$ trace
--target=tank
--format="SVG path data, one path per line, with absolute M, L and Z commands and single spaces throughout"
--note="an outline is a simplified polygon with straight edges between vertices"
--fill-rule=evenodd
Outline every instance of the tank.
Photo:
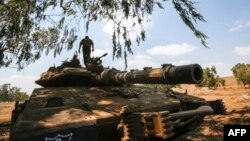
M 169 64 L 164 64 L 158 68 L 145 67 L 143 70 L 120 71 L 114 68 L 104 68 L 101 64 L 101 57 L 107 56 L 107 53 L 100 57 L 92 58 L 87 67 L 81 67 L 78 59 L 74 58 L 70 61 L 64 61 L 62 65 L 58 67 L 50 67 L 46 72 L 42 73 L 40 79 L 35 82 L 43 88 L 36 88 L 33 92 L 28 101 L 22 103 L 16 102 L 15 108 L 12 113 L 11 129 L 10 136 L 10 141 L 32 141 L 36 140 L 47 141 L 122 141 L 159 140 L 166 140 L 195 124 L 200 123 L 205 116 L 217 112 L 225 111 L 223 104 L 219 99 L 219 105 L 213 102 L 214 107 L 207 101 L 201 98 L 192 96 L 185 93 L 176 92 L 168 87 L 165 89 L 158 89 L 147 87 L 143 84 L 165 84 L 169 86 L 184 84 L 197 84 L 202 82 L 203 78 L 203 71 L 199 64 L 193 64 L 180 66 L 176 66 Z

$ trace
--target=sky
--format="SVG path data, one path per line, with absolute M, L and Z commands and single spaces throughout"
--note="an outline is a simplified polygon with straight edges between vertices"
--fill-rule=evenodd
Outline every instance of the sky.
M 173 7 L 172 2 L 166 2 L 165 9 L 155 9 L 150 17 L 151 22 L 145 24 L 146 40 L 138 46 L 135 42 L 132 47 L 134 54 L 129 54 L 128 59 L 128 70 L 133 69 L 141 69 L 144 67 L 161 67 L 161 64 L 171 63 L 174 65 L 182 65 L 196 63 L 200 64 L 203 68 L 208 67 L 215 66 L 219 75 L 222 76 L 232 76 L 231 68 L 238 63 L 250 63 L 250 0 L 200 0 L 195 6 L 197 9 L 204 17 L 207 22 L 197 22 L 196 27 L 208 36 L 207 40 L 209 48 L 205 48 L 189 29 L 181 20 L 178 14 Z M 78 49 L 80 39 L 87 35 L 94 41 L 95 47 L 95 51 L 90 55 L 95 56 L 99 56 L 106 52 L 110 55 L 103 58 L 103 65 L 105 66 L 114 67 L 121 70 L 124 70 L 124 59 L 118 59 L 112 60 L 112 24 L 105 21 L 99 21 L 101 22 L 91 23 L 87 34 L 80 26 L 79 37 L 72 50 L 69 51 L 65 50 L 58 56 L 55 59 L 52 54 L 42 56 L 41 59 L 27 66 L 24 70 L 18 71 L 14 68 L 0 68 L 0 84 L 9 83 L 13 86 L 19 87 L 25 92 L 31 94 L 34 88 L 38 88 L 40 87 L 33 82 L 39 78 L 41 73 L 45 71 L 51 66 L 56 65 L 56 66 L 60 65 L 63 60 L 71 59 L 73 55 Z M 81 64 L 83 65 L 82 57 L 80 54 Z M 123 22 L 127 24 L 128 20 Z M 133 39 L 133 35 L 131 35 L 132 41 Z

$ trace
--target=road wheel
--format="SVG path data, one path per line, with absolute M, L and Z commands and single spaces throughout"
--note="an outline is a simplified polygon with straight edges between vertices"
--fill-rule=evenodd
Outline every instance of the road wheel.
M 211 106 L 213 108 L 214 112 L 214 114 L 226 114 L 226 109 L 223 101 L 221 100 L 223 99 L 217 99 L 219 100 L 209 101 L 208 100 L 209 106 Z

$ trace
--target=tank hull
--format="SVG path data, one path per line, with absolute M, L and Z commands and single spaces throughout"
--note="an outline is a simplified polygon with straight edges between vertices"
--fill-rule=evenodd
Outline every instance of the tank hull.
M 167 96 L 173 92 L 169 91 L 167 92 L 161 91 L 152 91 L 151 89 L 135 87 L 130 87 L 125 89 L 131 92 L 131 96 L 122 94 L 124 88 L 118 87 L 113 87 L 103 86 L 101 87 L 63 87 L 43 88 L 35 89 L 29 100 L 26 104 L 24 109 L 17 119 L 11 131 L 11 140 L 14 141 L 44 140 L 49 141 L 60 139 L 69 141 L 90 141 L 105 140 L 109 141 L 116 140 L 121 140 L 121 132 L 119 132 L 118 127 L 124 117 L 123 110 L 122 109 L 127 106 L 133 106 L 137 107 L 137 110 L 128 112 L 137 115 L 142 116 L 151 114 L 152 115 L 168 111 L 171 114 L 180 116 L 177 118 L 188 116 L 179 114 L 182 109 L 180 108 L 183 103 L 178 99 Z M 212 112 L 208 110 L 206 113 L 201 113 L 195 109 L 198 107 L 193 107 L 185 110 L 187 111 L 194 110 L 193 112 L 197 118 L 203 118 L 203 116 Z M 175 131 L 171 129 L 171 135 L 170 132 L 166 138 L 171 137 Z M 204 104 L 202 99 L 197 99 L 202 101 L 200 107 Z M 136 97 L 133 93 L 137 93 Z

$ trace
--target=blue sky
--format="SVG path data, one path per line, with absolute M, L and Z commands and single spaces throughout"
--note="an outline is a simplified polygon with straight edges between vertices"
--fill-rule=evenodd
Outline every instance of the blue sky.
M 146 35 L 146 41 L 142 43 L 138 47 L 135 43 L 132 47 L 134 54 L 128 56 L 128 70 L 131 69 L 142 68 L 146 66 L 158 67 L 162 64 L 167 63 L 171 63 L 175 65 L 181 65 L 193 63 L 197 63 L 204 67 L 211 66 L 215 66 L 219 75 L 222 76 L 228 76 L 232 75 L 231 68 L 237 63 L 250 63 L 250 0 L 204 0 L 195 5 L 197 10 L 203 15 L 207 22 L 207 23 L 198 22 L 197 27 L 208 36 L 207 40 L 209 48 L 204 48 L 199 41 L 181 20 L 178 14 L 173 7 L 172 2 L 167 2 L 164 10 L 156 9 L 150 17 L 151 21 L 145 25 Z M 91 55 L 98 56 L 108 51 L 109 55 L 103 59 L 104 66 L 115 67 L 122 70 L 124 69 L 124 64 L 123 59 L 112 60 L 112 43 L 111 39 L 112 27 L 109 22 L 101 21 L 103 22 L 92 23 L 90 26 L 89 32 L 86 34 L 80 26 L 79 39 L 74 45 L 73 49 L 69 51 L 65 50 L 60 56 L 53 58 L 53 55 L 44 56 L 36 62 L 27 66 L 24 70 L 18 71 L 15 69 L 7 68 L 0 68 L 0 85 L 4 83 L 10 83 L 14 86 L 18 86 L 24 91 L 31 93 L 33 89 L 39 86 L 34 83 L 35 80 L 39 78 L 40 74 L 48 69 L 49 66 L 56 65 L 60 65 L 62 61 L 68 58 L 70 59 L 78 48 L 79 40 L 86 35 L 90 36 L 93 40 L 95 44 L 95 52 Z

